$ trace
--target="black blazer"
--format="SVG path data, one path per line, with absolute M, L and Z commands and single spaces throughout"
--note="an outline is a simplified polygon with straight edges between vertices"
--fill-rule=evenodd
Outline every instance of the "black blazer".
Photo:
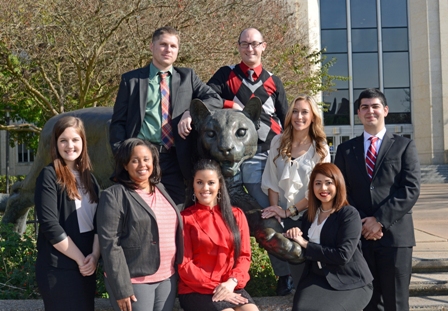
M 362 287 L 372 282 L 373 277 L 362 254 L 360 241 L 362 226 L 360 217 L 358 212 L 353 206 L 345 206 L 338 211 L 330 215 L 327 219 L 322 228 L 320 239 L 320 244 L 309 242 L 306 249 L 303 249 L 306 262 L 306 268 L 302 277 L 303 279 L 310 271 L 312 263 L 318 261 L 321 263 L 322 269 L 330 286 L 336 290 L 348 290 Z M 308 220 L 308 213 L 306 212 L 303 217 L 301 226 L 305 239 L 309 240 L 308 233 L 311 224 Z
M 96 232 L 96 222 L 94 218 L 93 222 L 95 227 L 93 231 L 80 233 L 76 210 L 75 201 L 68 198 L 67 193 L 57 182 L 56 174 L 53 163 L 43 168 L 36 181 L 35 196 L 35 206 L 39 223 L 39 230 L 37 244 L 38 253 L 37 260 L 40 264 L 48 265 L 59 268 L 79 270 L 77 263 L 72 259 L 58 251 L 53 245 L 60 242 L 69 236 L 84 255 L 86 256 L 92 253 L 93 239 Z M 98 195 L 100 188 L 95 178 L 91 174 L 95 189 Z
M 192 178 L 191 173 L 192 163 L 191 159 L 188 155 L 193 155 L 197 148 L 194 133 L 190 133 L 186 139 L 181 138 L 177 130 L 178 124 L 184 112 L 189 110 L 191 99 L 200 98 L 210 110 L 222 108 L 223 103 L 219 95 L 208 86 L 202 82 L 192 69 L 186 68 L 173 67 L 171 82 L 171 87 L 172 125 L 178 161 L 184 177 L 187 180 Z M 140 131 L 145 114 L 149 80 L 149 64 L 148 66 L 131 71 L 122 75 L 121 81 L 114 108 L 110 128 L 110 143 L 113 151 L 115 154 L 122 142 L 128 138 L 137 137 Z
M 335 163 L 343 174 L 347 187 L 348 202 L 359 210 L 361 218 L 373 216 L 383 225 L 383 237 L 376 242 L 388 247 L 408 247 L 415 246 L 414 230 L 412 216 L 412 208 L 419 197 L 420 189 L 420 166 L 417 151 L 414 141 L 404 137 L 392 134 L 386 131 L 377 158 L 372 181 L 368 177 L 365 163 L 364 140 L 362 135 L 339 145 L 335 158 Z
M 159 232 L 156 217 L 152 210 L 136 192 L 119 184 L 115 184 L 102 192 L 97 212 L 97 223 L 100 246 L 105 272 L 116 300 L 134 295 L 130 278 L 154 274 L 158 269 L 160 265 Z M 176 232 L 176 266 L 182 262 L 183 252 L 182 219 L 176 206 L 161 184 L 155 185 L 170 203 L 176 212 L 178 224 Z

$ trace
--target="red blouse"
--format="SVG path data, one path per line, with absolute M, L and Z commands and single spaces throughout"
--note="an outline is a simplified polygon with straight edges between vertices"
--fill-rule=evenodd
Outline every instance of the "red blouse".
M 251 257 L 250 237 L 248 223 L 243 211 L 238 208 L 233 207 L 233 213 L 240 231 L 241 239 L 241 249 L 240 256 L 234 266 L 234 257 L 233 240 L 228 229 L 225 224 L 219 206 L 215 206 L 212 210 L 211 208 L 197 203 L 181 212 L 184 225 L 183 231 L 184 235 L 184 256 L 182 264 L 179 265 L 179 272 L 180 280 L 178 290 L 178 294 L 185 294 L 194 292 L 204 294 L 212 294 L 214 289 L 221 283 L 226 281 L 231 277 L 237 278 L 238 283 L 235 289 L 243 289 L 250 278 L 248 272 L 250 267 Z

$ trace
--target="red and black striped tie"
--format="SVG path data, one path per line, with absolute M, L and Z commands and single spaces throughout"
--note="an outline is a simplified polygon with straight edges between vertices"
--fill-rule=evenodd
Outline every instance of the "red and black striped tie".
M 377 153 L 377 151 L 375 145 L 376 141 L 380 138 L 373 136 L 369 138 L 370 142 L 371 140 L 369 148 L 366 155 L 366 166 L 368 175 L 370 179 L 371 181 L 372 179 L 376 161 Z

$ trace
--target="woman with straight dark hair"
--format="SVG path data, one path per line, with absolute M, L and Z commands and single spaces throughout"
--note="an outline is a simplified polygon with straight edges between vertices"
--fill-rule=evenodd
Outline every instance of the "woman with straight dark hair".
M 254 302 L 244 288 L 249 279 L 249 270 L 251 258 L 250 238 L 248 224 L 244 213 L 238 208 L 232 207 L 223 176 L 219 165 L 215 160 L 202 159 L 194 166 L 192 192 L 187 196 L 186 207 L 182 214 L 184 225 L 184 241 L 185 249 L 183 261 L 179 268 L 179 298 L 181 306 L 185 311 L 207 311 L 220 310 L 259 311 Z
M 96 284 L 95 272 L 100 254 L 98 238 L 96 231 L 95 217 L 99 192 L 99 187 L 91 171 L 91 165 L 87 150 L 86 136 L 82 121 L 78 118 L 70 116 L 66 116 L 59 119 L 54 126 L 51 138 L 50 147 L 52 162 L 42 170 L 36 182 L 35 197 L 35 206 L 39 223 L 39 229 L 37 245 L 38 253 L 36 264 L 36 278 L 40 293 L 44 301 L 45 310 L 49 311 L 56 310 L 94 310 L 94 299 Z
M 183 251 L 182 224 L 181 217 L 175 204 L 159 181 L 161 176 L 158 150 L 150 143 L 137 138 L 130 138 L 123 142 L 115 156 L 115 169 L 114 176 L 117 183 L 102 192 L 98 208 L 98 231 L 105 272 L 105 283 L 114 311 L 172 311 L 176 294 L 177 278 L 175 266 L 182 261 Z
M 301 228 L 291 228 L 284 235 L 298 243 L 302 248 L 306 261 L 306 265 L 295 294 L 292 310 L 323 311 L 358 311 L 363 309 L 369 302 L 373 292 L 372 282 L 373 277 L 362 254 L 360 238 L 362 227 L 361 219 L 357 210 L 348 204 L 346 197 L 346 187 L 341 171 L 332 163 L 320 163 L 315 166 L 311 174 L 309 185 L 308 209 L 303 218 Z

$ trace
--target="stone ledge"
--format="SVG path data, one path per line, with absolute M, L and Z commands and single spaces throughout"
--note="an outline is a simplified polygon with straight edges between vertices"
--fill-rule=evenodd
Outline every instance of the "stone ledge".
M 254 297 L 254 301 L 259 307 L 260 311 L 290 311 L 292 306 L 293 298 L 293 294 L 287 296 L 281 297 Z M 43 300 L 0 300 L 0 311 L 44 311 Z M 95 311 L 113 311 L 108 299 L 95 299 Z M 172 311 L 182 311 L 177 300 L 174 307 Z
M 448 296 L 428 296 L 424 297 L 410 297 L 410 311 L 448 311 Z M 261 311 L 290 311 L 293 300 L 293 294 L 282 297 L 255 297 L 254 300 Z M 44 311 L 43 302 L 42 300 L 0 300 L 0 311 Z M 95 299 L 95 311 L 113 311 L 112 307 L 107 299 Z M 179 306 L 179 305 L 177 300 L 173 311 L 182 311 Z

